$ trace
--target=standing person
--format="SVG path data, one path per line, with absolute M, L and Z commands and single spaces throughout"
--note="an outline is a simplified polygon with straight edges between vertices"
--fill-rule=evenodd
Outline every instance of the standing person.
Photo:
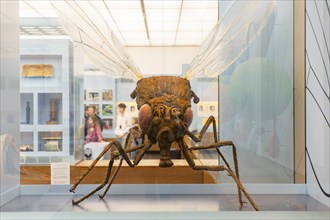
M 99 123 L 95 115 L 90 115 L 88 119 L 88 127 L 87 134 L 85 142 L 85 144 L 92 142 L 101 142 L 103 141 L 102 138 L 101 128 Z
M 89 116 L 88 112 L 89 106 L 85 106 L 84 117 L 84 140 L 85 140 L 87 135 L 88 129 L 88 122 Z
M 118 106 L 118 114 L 116 122 L 115 134 L 119 140 L 123 147 L 125 147 L 125 143 L 127 135 L 131 126 L 131 118 L 129 114 L 125 112 L 126 108 L 126 106 L 124 103 L 120 103 Z

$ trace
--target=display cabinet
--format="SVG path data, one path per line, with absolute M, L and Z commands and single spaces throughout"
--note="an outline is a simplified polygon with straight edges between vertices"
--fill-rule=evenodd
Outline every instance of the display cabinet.
M 89 76 L 85 76 L 84 83 L 84 105 L 87 106 L 91 105 L 95 105 L 97 114 L 101 117 L 104 122 L 103 132 L 102 133 L 103 137 L 108 138 L 114 137 L 114 133 L 116 114 L 116 88 L 115 79 L 105 76 L 100 75 L 95 77 Z
M 70 155 L 71 142 L 70 127 L 72 122 L 70 104 L 72 100 L 71 87 L 72 89 L 72 43 L 66 39 L 21 39 L 21 51 L 20 98 L 20 123 L 21 137 L 20 141 L 21 159 L 21 163 L 49 163 L 60 158 L 64 158 Z

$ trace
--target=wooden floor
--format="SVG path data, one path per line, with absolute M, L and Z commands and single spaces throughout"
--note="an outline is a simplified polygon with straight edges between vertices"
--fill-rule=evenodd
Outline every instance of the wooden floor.
M 173 160 L 174 166 L 169 168 L 162 168 L 158 166 L 159 160 L 151 159 L 146 160 L 142 160 L 139 165 L 133 168 L 130 167 L 124 162 L 114 182 L 116 184 L 152 184 L 156 183 L 163 184 L 184 184 L 215 183 L 214 179 L 212 177 L 208 172 L 192 170 L 188 165 L 186 161 L 181 159 Z M 50 165 L 21 165 L 21 174 L 20 178 L 21 184 L 50 184 Z M 97 184 L 101 183 L 105 176 L 106 170 L 110 160 L 100 160 L 97 164 L 85 178 L 82 182 L 82 184 Z M 85 160 L 78 162 L 70 167 L 71 184 L 77 180 L 82 172 L 88 170 L 89 165 L 94 161 L 91 160 Z M 117 167 L 119 161 L 115 161 L 113 172 Z M 200 160 L 194 160 L 197 165 L 201 163 Z M 207 161 L 208 165 L 217 161 Z

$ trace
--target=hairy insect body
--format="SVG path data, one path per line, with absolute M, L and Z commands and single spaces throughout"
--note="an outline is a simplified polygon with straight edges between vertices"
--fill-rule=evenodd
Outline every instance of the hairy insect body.
M 153 77 L 145 78 L 138 81 L 136 89 L 132 92 L 131 97 L 136 99 L 137 104 L 139 111 L 139 124 L 143 132 L 147 135 L 150 142 L 154 144 L 158 142 L 160 150 L 160 162 L 159 166 L 164 167 L 169 167 L 173 165 L 170 156 L 170 149 L 173 142 L 178 141 L 184 137 L 186 129 L 191 123 L 193 115 L 191 108 L 191 100 L 193 97 L 196 104 L 199 100 L 199 99 L 191 89 L 189 81 L 186 79 L 174 76 L 155 76 Z
M 139 111 L 139 125 L 130 129 L 130 132 L 126 140 L 125 146 L 122 146 L 118 140 L 110 142 L 93 162 L 88 169 L 70 189 L 72 193 L 80 183 L 96 164 L 103 155 L 114 147 L 117 149 L 111 152 L 111 157 L 105 178 L 102 183 L 98 187 L 79 199 L 71 201 L 74 205 L 78 204 L 101 189 L 108 183 L 109 183 L 103 194 L 99 195 L 100 199 L 104 197 L 110 188 L 121 167 L 124 160 L 130 167 L 134 167 L 139 164 L 145 154 L 153 144 L 158 143 L 160 151 L 160 167 L 169 167 L 173 166 L 170 155 L 171 146 L 173 142 L 177 142 L 180 149 L 189 166 L 195 170 L 220 171 L 227 171 L 228 175 L 232 177 L 237 184 L 239 201 L 240 205 L 243 206 L 242 192 L 256 211 L 258 210 L 257 206 L 249 195 L 245 190 L 239 179 L 239 175 L 236 148 L 232 141 L 217 141 L 216 121 L 214 117 L 210 116 L 197 137 L 187 129 L 192 121 L 193 115 L 190 104 L 193 97 L 194 103 L 198 103 L 199 99 L 191 89 L 188 80 L 179 77 L 169 76 L 159 76 L 142 79 L 138 81 L 136 89 L 131 93 L 131 97 L 136 99 Z M 203 150 L 206 149 L 215 149 L 224 162 L 225 166 L 221 165 L 196 165 L 191 153 L 192 150 Z M 189 137 L 198 144 L 201 141 L 206 131 L 211 124 L 213 128 L 214 143 L 206 146 L 202 146 L 188 147 L 183 137 Z M 219 149 L 225 146 L 229 146 L 232 148 L 235 171 L 231 169 L 229 164 Z M 134 147 L 128 147 L 129 140 L 132 136 L 136 138 L 143 138 L 142 144 Z M 119 164 L 111 177 L 111 173 L 115 160 L 120 156 Z M 127 153 L 133 152 L 137 151 L 133 161 L 131 161 Z M 144 141 L 145 134 L 149 139 Z

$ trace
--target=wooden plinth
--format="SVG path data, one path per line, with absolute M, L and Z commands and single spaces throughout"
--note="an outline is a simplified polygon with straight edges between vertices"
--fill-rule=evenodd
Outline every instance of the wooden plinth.
M 159 160 L 150 159 L 141 161 L 139 165 L 133 168 L 129 167 L 124 161 L 120 171 L 113 184 L 192 184 L 199 184 L 206 183 L 211 184 L 216 182 L 207 171 L 197 171 L 190 168 L 185 160 L 171 160 L 174 162 L 174 166 L 169 168 L 162 168 L 158 166 Z M 50 184 L 50 165 L 21 165 L 21 184 Z M 82 182 L 82 184 L 100 184 L 104 178 L 109 162 L 108 160 L 103 160 L 98 162 L 94 168 L 85 178 Z M 70 168 L 71 184 L 74 183 L 82 171 L 88 169 L 89 165 L 94 161 L 90 160 L 86 160 L 77 163 Z M 119 160 L 114 162 L 113 173 L 118 165 Z M 196 165 L 202 164 L 199 160 L 195 160 Z M 215 162 L 213 161 L 208 161 L 208 164 Z

